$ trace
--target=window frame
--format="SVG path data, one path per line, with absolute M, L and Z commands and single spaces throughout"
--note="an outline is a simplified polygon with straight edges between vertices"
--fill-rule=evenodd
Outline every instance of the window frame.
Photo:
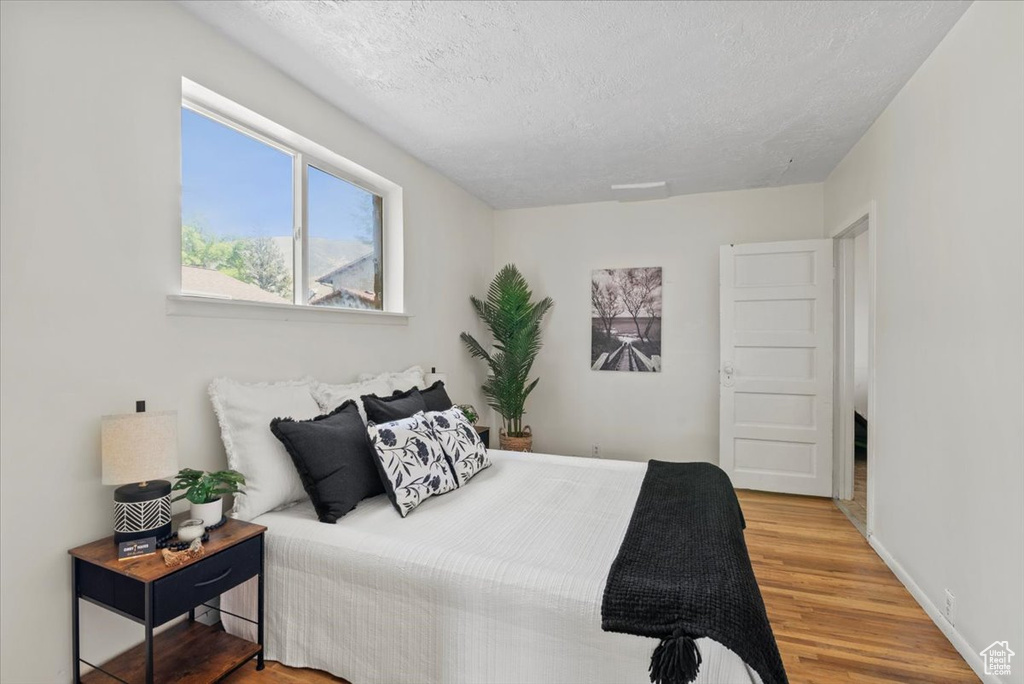
M 403 226 L 403 198 L 400 186 L 340 155 L 190 80 L 182 78 L 181 106 L 292 157 L 293 237 L 293 295 L 291 304 L 270 304 L 245 300 L 225 299 L 181 291 L 180 260 L 178 294 L 170 296 L 169 314 L 188 314 L 186 302 L 200 300 L 196 315 L 209 316 L 208 300 L 229 305 L 245 304 L 241 311 L 248 319 L 260 308 L 277 315 L 281 310 L 298 307 L 311 311 L 347 314 L 357 313 L 359 317 L 404 315 L 404 267 L 402 250 Z M 375 234 L 374 249 L 381 261 L 382 310 L 309 305 L 307 276 L 309 252 L 308 225 L 308 170 L 310 166 L 379 197 L 381 205 L 380 248 L 378 253 Z
M 386 211 L 383 196 L 335 166 L 314 156 L 300 153 L 297 162 L 301 167 L 301 190 L 296 196 L 301 195 L 301 215 L 298 228 L 303 234 L 301 241 L 301 264 L 304 287 L 300 288 L 296 287 L 296 297 L 302 300 L 295 304 L 308 305 L 308 285 L 304 276 L 308 270 L 309 231 L 308 178 L 308 170 L 311 165 L 326 174 L 357 187 L 381 199 L 381 224 L 374 227 L 374 254 L 381 259 L 382 282 L 381 287 L 382 311 L 386 311 L 387 291 L 387 265 L 384 261 L 385 247 L 385 233 L 384 228 Z M 379 236 L 380 248 L 378 253 L 376 241 Z M 380 235 L 376 234 L 379 229 Z

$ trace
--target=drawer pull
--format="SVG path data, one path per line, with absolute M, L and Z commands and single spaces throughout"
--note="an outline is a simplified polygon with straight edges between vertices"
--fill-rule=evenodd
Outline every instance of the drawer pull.
M 222 580 L 228 576 L 232 572 L 232 568 L 229 567 L 228 569 L 224 571 L 221 575 L 213 579 L 201 582 L 196 583 L 194 586 L 197 588 L 213 584 L 218 582 Z

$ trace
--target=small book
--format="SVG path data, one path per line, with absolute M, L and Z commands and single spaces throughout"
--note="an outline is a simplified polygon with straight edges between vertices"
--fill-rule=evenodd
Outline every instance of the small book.
M 157 549 L 157 541 L 156 537 L 147 537 L 118 543 L 118 560 L 125 560 L 144 556 L 156 553 Z

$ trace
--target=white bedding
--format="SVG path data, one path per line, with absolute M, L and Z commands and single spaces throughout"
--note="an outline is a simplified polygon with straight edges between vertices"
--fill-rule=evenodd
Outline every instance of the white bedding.
M 288 665 L 323 669 L 356 683 L 404 684 L 648 683 L 647 668 L 657 640 L 601 631 L 600 607 L 606 576 L 625 532 L 645 470 L 645 464 L 533 454 L 527 455 L 491 450 L 493 464 L 460 489 L 426 501 L 403 520 L 384 495 L 365 501 L 334 525 L 319 523 L 309 502 L 260 516 L 255 522 L 266 526 L 265 656 Z M 702 666 L 698 684 L 721 684 L 761 682 L 736 654 L 714 641 L 701 639 Z M 222 597 L 222 607 L 229 612 L 254 615 L 254 581 Z M 246 623 L 223 616 L 227 630 L 254 639 L 255 631 Z

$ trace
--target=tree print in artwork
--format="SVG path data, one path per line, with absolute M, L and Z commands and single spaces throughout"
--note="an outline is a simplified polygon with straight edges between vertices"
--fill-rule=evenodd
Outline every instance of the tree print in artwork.
M 662 269 L 658 267 L 593 270 L 591 288 L 592 322 L 592 343 L 591 366 L 595 370 L 638 372 L 661 372 Z

